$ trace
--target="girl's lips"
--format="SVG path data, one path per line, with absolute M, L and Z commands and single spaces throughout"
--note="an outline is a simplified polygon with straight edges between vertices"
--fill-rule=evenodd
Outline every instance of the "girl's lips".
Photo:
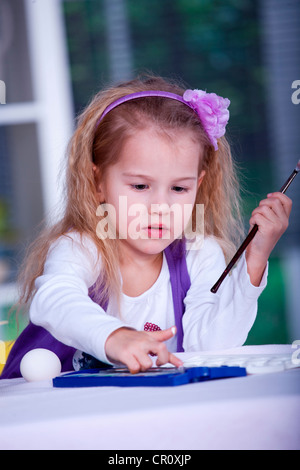
M 169 229 L 167 227 L 160 225 L 158 226 L 148 226 L 147 230 L 148 232 L 148 237 L 151 238 L 168 238 L 166 237 L 169 233 Z

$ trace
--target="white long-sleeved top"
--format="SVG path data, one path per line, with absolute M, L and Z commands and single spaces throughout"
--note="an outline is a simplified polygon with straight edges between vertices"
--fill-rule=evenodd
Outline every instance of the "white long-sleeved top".
M 61 236 L 50 248 L 42 276 L 36 279 L 37 291 L 33 299 L 30 310 L 30 318 L 32 322 L 45 328 L 58 340 L 77 349 L 84 351 L 105 362 L 109 362 L 105 352 L 105 343 L 109 335 L 118 328 L 125 326 L 143 331 L 146 323 L 164 329 L 174 326 L 175 320 L 169 270 L 165 256 L 158 279 L 147 291 L 135 298 L 121 294 L 122 319 L 117 317 L 113 299 L 110 301 L 106 312 L 88 297 L 88 290 L 97 280 L 101 267 L 94 242 L 87 237 L 80 238 L 79 234 L 73 232 L 65 236 Z M 257 300 L 266 285 L 267 273 L 266 268 L 260 287 L 254 287 L 250 281 L 244 256 L 243 255 L 230 275 L 226 278 L 216 294 L 209 292 L 225 268 L 225 260 L 220 245 L 210 236 L 204 240 L 200 249 L 189 250 L 187 256 L 187 266 L 191 281 L 191 286 L 185 298 L 186 309 L 183 318 L 183 328 L 184 334 L 183 347 L 185 351 L 194 351 L 231 348 L 240 346 L 244 343 L 256 317 L 257 311 Z M 176 352 L 176 336 L 166 342 L 169 352 Z

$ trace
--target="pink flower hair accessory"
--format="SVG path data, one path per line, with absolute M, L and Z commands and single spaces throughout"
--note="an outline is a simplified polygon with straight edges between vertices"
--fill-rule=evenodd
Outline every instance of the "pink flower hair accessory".
M 214 93 L 206 93 L 205 91 L 196 89 L 194 90 L 186 90 L 182 96 L 169 92 L 158 90 L 153 90 L 138 92 L 126 95 L 112 102 L 104 111 L 97 122 L 96 127 L 111 110 L 124 103 L 134 99 L 149 97 L 160 97 L 173 99 L 183 103 L 195 111 L 199 117 L 202 124 L 215 150 L 218 150 L 217 139 L 224 135 L 229 118 L 229 112 L 227 108 L 230 104 L 230 100 L 219 96 Z
M 196 111 L 206 132 L 208 135 L 212 144 L 217 151 L 218 149 L 217 140 L 225 134 L 226 128 L 229 118 L 229 113 L 228 108 L 230 104 L 230 100 L 219 96 L 214 93 L 207 93 L 202 90 L 194 89 L 196 90 L 186 90 L 183 96 L 184 101 L 192 108 Z

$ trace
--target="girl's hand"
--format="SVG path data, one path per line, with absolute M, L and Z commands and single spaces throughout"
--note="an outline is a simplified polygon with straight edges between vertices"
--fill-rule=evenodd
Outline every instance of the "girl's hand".
M 250 221 L 251 229 L 254 224 L 258 224 L 258 231 L 246 250 L 247 267 L 250 278 L 252 284 L 257 286 L 259 285 L 270 254 L 278 241 L 287 228 L 289 223 L 289 218 L 292 207 L 292 200 L 285 195 L 279 192 L 275 192 L 267 195 L 267 199 L 262 200 L 257 208 L 253 212 Z
M 177 367 L 183 366 L 182 361 L 168 351 L 164 341 L 173 337 L 176 332 L 176 328 L 174 327 L 164 330 L 152 332 L 148 332 L 132 330 L 124 327 L 113 332 L 108 338 L 105 345 L 106 355 L 111 362 L 125 364 L 132 374 L 141 371 L 145 371 L 152 367 L 153 363 L 148 354 L 153 354 L 157 356 L 156 366 L 170 363 Z

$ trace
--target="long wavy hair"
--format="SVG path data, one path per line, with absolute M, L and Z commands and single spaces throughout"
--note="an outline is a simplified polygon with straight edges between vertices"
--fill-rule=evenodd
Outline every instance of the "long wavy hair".
M 206 174 L 197 194 L 195 204 L 204 204 L 204 235 L 216 237 L 223 250 L 226 260 L 230 259 L 243 235 L 243 225 L 240 212 L 240 193 L 236 167 L 231 155 L 230 147 L 225 137 L 219 139 L 219 149 L 215 152 L 195 112 L 185 105 L 172 99 L 157 97 L 146 97 L 124 103 L 108 113 L 99 124 L 99 118 L 108 105 L 117 99 L 131 93 L 148 90 L 161 90 L 183 95 L 185 88 L 176 82 L 151 75 L 147 75 L 119 85 L 106 88 L 98 93 L 78 118 L 77 127 L 69 144 L 66 163 L 65 194 L 65 208 L 60 220 L 51 227 L 44 228 L 30 248 L 20 275 L 20 296 L 19 305 L 28 305 L 36 291 L 35 280 L 42 274 L 49 249 L 52 243 L 63 235 L 68 236 L 70 228 L 83 236 L 89 236 L 97 247 L 101 268 L 97 284 L 101 285 L 101 294 L 103 302 L 113 295 L 120 295 L 119 257 L 118 240 L 97 236 L 96 228 L 100 218 L 95 214 L 99 203 L 96 187 L 94 165 L 98 167 L 99 174 L 105 178 L 105 173 L 108 167 L 116 162 L 126 139 L 135 133 L 137 129 L 145 129 L 151 124 L 167 131 L 191 130 L 204 149 L 202 164 L 198 171 L 205 170 Z

